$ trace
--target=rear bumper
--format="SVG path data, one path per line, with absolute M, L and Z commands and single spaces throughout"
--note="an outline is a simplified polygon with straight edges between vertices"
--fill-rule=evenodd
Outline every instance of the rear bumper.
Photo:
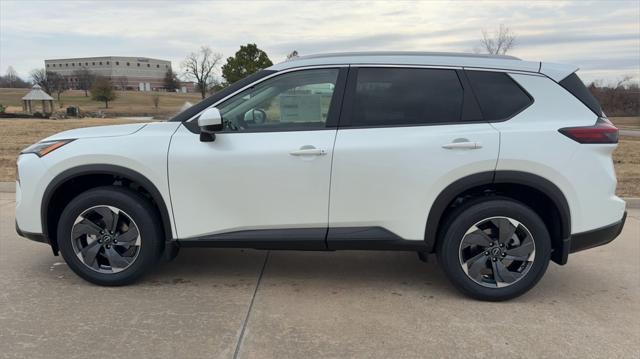
M 627 212 L 625 211 L 621 220 L 607 226 L 584 232 L 571 235 L 569 253 L 572 253 L 588 249 L 606 244 L 614 240 L 621 232 L 624 226 L 626 220 Z
M 624 226 L 628 212 L 625 211 L 621 220 L 606 226 L 592 230 L 574 234 L 572 234 L 570 238 L 563 239 L 560 247 L 552 253 L 552 260 L 558 264 L 563 265 L 567 263 L 569 254 L 596 247 L 607 244 L 614 240 L 621 232 Z

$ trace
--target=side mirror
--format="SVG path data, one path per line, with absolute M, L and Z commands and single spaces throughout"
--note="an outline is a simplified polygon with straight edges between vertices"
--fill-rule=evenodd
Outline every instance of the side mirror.
M 217 108 L 213 107 L 207 109 L 202 113 L 198 119 L 198 125 L 200 128 L 200 140 L 203 142 L 211 142 L 215 140 L 215 132 L 223 130 L 222 117 L 220 112 Z

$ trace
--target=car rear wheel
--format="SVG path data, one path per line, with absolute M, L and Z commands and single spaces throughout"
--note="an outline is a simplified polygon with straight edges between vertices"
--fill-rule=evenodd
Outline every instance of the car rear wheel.
M 161 255 L 164 241 L 161 233 L 158 217 L 155 210 L 145 198 L 130 190 L 113 186 L 93 189 L 80 194 L 69 203 L 62 213 L 58 226 L 58 244 L 63 257 L 71 269 L 81 277 L 90 282 L 101 285 L 124 285 L 133 282 L 155 265 Z
M 437 249 L 438 258 L 447 276 L 460 291 L 477 299 L 495 301 L 510 299 L 523 294 L 534 286 L 545 272 L 549 262 L 551 249 L 548 231 L 543 221 L 533 210 L 521 203 L 510 199 L 500 198 L 480 199 L 463 206 L 452 213 L 445 225 L 445 230 Z

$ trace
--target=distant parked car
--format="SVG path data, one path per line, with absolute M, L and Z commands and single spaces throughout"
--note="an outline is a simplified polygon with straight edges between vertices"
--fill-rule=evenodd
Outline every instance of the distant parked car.
M 619 234 L 626 218 L 625 203 L 615 195 L 616 180 L 611 157 L 618 141 L 618 131 L 606 118 L 598 104 L 575 73 L 574 66 L 522 61 L 512 57 L 437 53 L 335 53 L 305 57 L 272 66 L 234 84 L 163 123 L 135 124 L 71 130 L 49 137 L 24 150 L 18 160 L 17 203 L 16 216 L 19 235 L 50 244 L 56 256 L 60 251 L 71 269 L 88 281 L 103 285 L 131 284 L 163 257 L 174 257 L 179 247 L 242 247 L 264 249 L 337 250 L 349 249 L 408 250 L 424 254 L 435 252 L 448 278 L 465 294 L 484 300 L 502 300 L 519 296 L 534 286 L 543 275 L 550 260 L 565 265 L 570 253 L 608 243 Z

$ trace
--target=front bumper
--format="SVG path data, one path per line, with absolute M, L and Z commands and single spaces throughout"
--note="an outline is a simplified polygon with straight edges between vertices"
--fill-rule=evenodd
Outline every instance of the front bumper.
M 16 231 L 19 236 L 38 242 L 49 244 L 50 244 L 47 238 L 43 234 L 37 233 L 26 232 L 21 230 L 18 225 L 17 221 L 16 220 L 15 225 Z

